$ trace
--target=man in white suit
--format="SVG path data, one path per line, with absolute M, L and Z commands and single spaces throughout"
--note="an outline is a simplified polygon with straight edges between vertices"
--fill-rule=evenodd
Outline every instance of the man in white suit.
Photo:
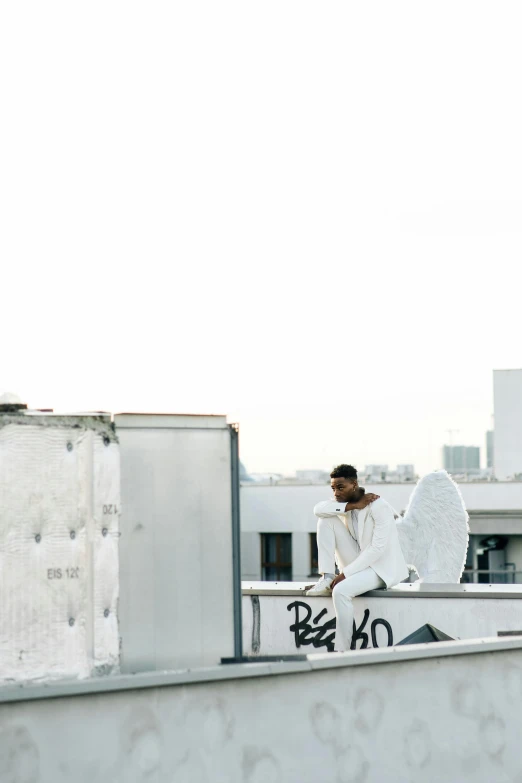
M 335 467 L 331 474 L 331 486 L 336 500 L 320 502 L 314 507 L 314 514 L 318 517 L 317 534 L 319 572 L 323 575 L 318 583 L 306 592 L 307 596 L 319 596 L 332 595 L 337 618 L 335 648 L 336 652 L 350 650 L 353 628 L 353 598 L 374 589 L 394 586 L 408 577 L 409 571 L 400 546 L 393 508 L 379 496 L 366 493 L 358 484 L 356 468 L 343 464 Z M 335 561 L 336 555 L 340 571 L 339 575 L 335 577 Z

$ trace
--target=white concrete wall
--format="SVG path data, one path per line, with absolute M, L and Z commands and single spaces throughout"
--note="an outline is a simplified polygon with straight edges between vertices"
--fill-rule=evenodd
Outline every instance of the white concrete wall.
M 310 546 L 309 533 L 303 532 L 296 532 L 292 534 L 293 579 L 296 581 L 310 581 Z
M 514 369 L 510 370 L 494 370 L 494 412 L 495 416 L 494 447 L 494 468 L 496 477 L 501 480 L 522 472 L 522 369 Z
M 256 532 L 241 532 L 241 564 L 242 578 L 248 580 L 261 580 L 261 540 L 260 533 Z
M 210 672 L 203 672 L 201 683 L 173 685 L 116 692 L 0 704 L 2 781 L 53 783 L 64 780 L 78 783 L 315 783 L 326 779 L 343 783 L 436 783 L 521 783 L 522 761 L 520 750 L 520 704 L 522 700 L 522 650 L 503 641 L 475 646 L 456 643 L 429 645 L 421 651 L 377 650 L 338 656 L 333 669 L 332 656 L 314 656 L 308 664 L 248 665 L 259 676 L 249 677 L 244 665 L 231 679 L 207 681 Z M 469 654 L 447 655 L 456 648 Z
M 362 596 L 354 599 L 356 647 L 384 647 L 396 644 L 422 626 L 429 623 L 454 639 L 468 639 L 495 636 L 501 631 L 522 631 L 522 598 L 419 598 L 389 597 L 383 598 Z M 243 595 L 243 645 L 245 655 L 286 655 L 305 654 L 332 649 L 335 637 L 335 615 L 331 598 L 307 598 L 303 595 Z

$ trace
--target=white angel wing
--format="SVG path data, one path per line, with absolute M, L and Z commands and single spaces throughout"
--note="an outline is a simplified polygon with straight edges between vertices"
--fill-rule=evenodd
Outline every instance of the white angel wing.
M 421 479 L 412 494 L 404 518 L 398 520 L 397 525 L 401 547 L 407 563 L 413 564 L 417 569 L 422 581 L 436 583 L 459 583 L 464 567 L 469 539 L 468 516 L 460 490 L 445 470 L 440 470 L 429 474 Z

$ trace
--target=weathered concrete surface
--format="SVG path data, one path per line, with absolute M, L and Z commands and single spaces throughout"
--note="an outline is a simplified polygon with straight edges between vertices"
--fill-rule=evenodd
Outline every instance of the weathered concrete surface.
M 0 705 L 0 753 L 2 780 L 24 783 L 49 783 L 59 781 L 86 783 L 312 783 L 326 778 L 343 783 L 416 783 L 420 780 L 459 783 L 522 783 L 522 758 L 519 747 L 522 688 L 522 640 L 500 641 L 496 652 L 494 643 L 484 644 L 485 653 L 447 655 L 453 642 L 427 646 L 430 657 L 419 657 L 419 650 L 401 651 L 402 661 L 392 662 L 395 650 L 378 650 L 355 653 L 355 658 L 373 659 L 373 665 L 343 665 L 351 656 L 311 656 L 309 665 L 329 668 L 300 671 L 298 663 L 279 669 L 295 673 L 107 693 L 89 696 L 57 698 Z M 437 658 L 435 648 L 446 655 Z
M 0 593 L 2 600 L 0 619 L 0 683 L 18 680 L 80 676 L 117 671 L 119 666 L 118 600 L 119 588 L 119 565 L 120 459 L 118 442 L 108 417 L 35 415 L 25 414 L 0 417 Z
M 111 415 L 100 413 L 99 415 L 93 414 L 64 415 L 27 412 L 0 414 L 0 429 L 4 427 L 23 426 L 47 428 L 57 428 L 91 430 L 112 442 L 118 442 L 114 427 L 111 422 Z

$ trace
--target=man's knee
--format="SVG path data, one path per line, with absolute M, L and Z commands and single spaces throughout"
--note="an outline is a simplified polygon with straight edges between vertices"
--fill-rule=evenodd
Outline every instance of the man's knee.
M 318 518 L 317 523 L 317 529 L 318 531 L 323 528 L 329 527 L 333 526 L 331 524 L 331 518 L 325 517 L 321 517 L 323 518 Z
M 350 589 L 349 585 L 346 584 L 346 580 L 341 580 L 334 588 L 332 592 L 332 596 L 334 601 L 343 599 L 350 600 L 354 597 Z

